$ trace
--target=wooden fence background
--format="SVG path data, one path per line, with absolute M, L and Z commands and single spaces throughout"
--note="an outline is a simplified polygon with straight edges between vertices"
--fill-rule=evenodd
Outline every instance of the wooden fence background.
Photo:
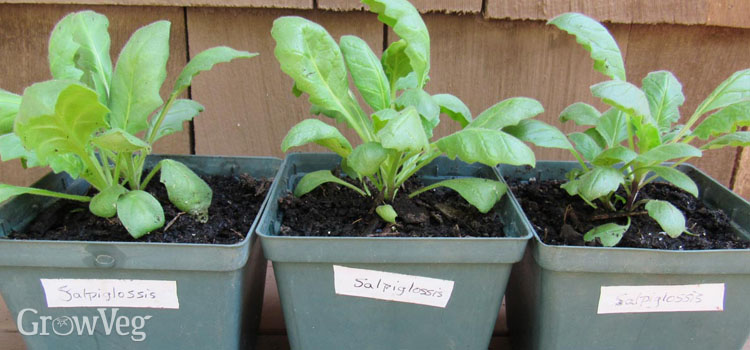
M 674 72 L 683 85 L 687 101 L 681 110 L 687 115 L 722 81 L 734 71 L 750 67 L 750 0 L 413 0 L 422 12 L 432 38 L 432 67 L 427 90 L 432 93 L 449 92 L 463 99 L 475 115 L 500 100 L 515 96 L 527 96 L 539 100 L 546 110 L 541 119 L 556 125 L 559 112 L 572 102 L 583 101 L 604 108 L 590 95 L 589 86 L 606 78 L 594 71 L 587 53 L 577 45 L 572 37 L 546 25 L 544 21 L 562 12 L 579 11 L 606 22 L 619 44 L 624 56 L 629 79 L 637 84 L 649 71 L 665 69 Z M 109 16 L 113 61 L 129 35 L 138 27 L 163 18 L 172 22 L 171 54 L 164 96 L 188 58 L 209 47 L 223 45 L 259 53 L 260 57 L 223 65 L 197 78 L 191 92 L 192 97 L 207 108 L 184 133 L 166 138 L 156 147 L 158 152 L 235 155 L 264 155 L 283 156 L 279 148 L 282 138 L 291 126 L 309 116 L 306 98 L 295 98 L 291 93 L 292 81 L 281 72 L 273 54 L 274 43 L 269 33 L 274 19 L 284 15 L 304 16 L 325 26 L 335 38 L 348 33 L 360 36 L 377 52 L 395 36 L 353 0 L 0 0 L 0 87 L 19 94 L 29 84 L 50 78 L 46 58 L 48 35 L 56 22 L 69 12 L 89 8 Z M 731 148 L 709 152 L 695 164 L 745 197 L 750 199 L 750 151 Z M 0 165 L 0 183 L 29 184 L 44 172 L 39 169 L 24 171 L 16 161 Z M 561 151 L 538 149 L 537 159 L 569 159 L 568 155 Z M 436 136 L 445 135 L 456 127 L 450 120 L 444 120 Z M 269 329 L 283 326 L 277 316 L 263 327 Z

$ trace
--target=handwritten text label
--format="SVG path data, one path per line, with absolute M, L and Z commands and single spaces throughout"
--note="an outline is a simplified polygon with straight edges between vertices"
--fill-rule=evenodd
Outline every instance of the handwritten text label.
M 45 293 L 48 308 L 85 307 L 118 307 L 141 308 L 174 309 L 179 309 L 176 281 L 138 280 L 92 279 L 40 279 Z
M 371 270 L 357 269 L 334 265 L 335 294 L 343 295 L 424 305 L 445 308 L 451 297 L 454 285 L 454 281 Z
M 719 311 L 723 311 L 724 305 L 724 294 L 725 286 L 722 282 L 714 284 L 637 286 L 602 286 L 599 299 L 598 314 L 631 313 L 674 312 Z

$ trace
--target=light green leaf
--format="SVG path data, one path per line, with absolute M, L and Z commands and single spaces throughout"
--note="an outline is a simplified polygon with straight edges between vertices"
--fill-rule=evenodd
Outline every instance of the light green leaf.
M 641 164 L 659 164 L 667 160 L 689 157 L 699 157 L 703 154 L 700 150 L 690 145 L 682 143 L 674 143 L 670 144 L 666 144 L 658 146 L 646 152 L 639 155 L 636 159 L 637 162 Z
M 416 75 L 418 87 L 423 87 L 427 81 L 430 67 L 430 39 L 426 26 L 416 8 L 407 1 L 369 0 L 362 0 L 362 2 L 370 7 L 370 11 L 378 14 L 378 19 L 382 22 L 391 27 L 401 40 L 406 42 L 404 52 L 409 59 L 409 63 Z
M 235 59 L 244 58 L 248 59 L 257 56 L 257 53 L 250 53 L 246 51 L 240 51 L 224 46 L 219 46 L 208 49 L 201 52 L 191 59 L 187 65 L 183 69 L 177 79 L 172 92 L 173 95 L 179 95 L 192 84 L 192 79 L 201 72 L 211 70 L 215 64 L 229 62 Z
M 601 113 L 594 107 L 588 104 L 580 102 L 577 102 L 565 108 L 561 113 L 559 117 L 559 120 L 564 123 L 570 120 L 574 121 L 576 125 L 583 126 L 596 126 L 600 117 L 601 117 Z
M 734 147 L 746 146 L 750 146 L 750 131 L 745 131 L 741 132 L 737 132 L 721 136 L 700 147 L 703 150 L 717 149 L 729 146 Z
M 477 178 L 458 178 L 456 179 L 450 179 L 441 181 L 422 188 L 409 195 L 410 198 L 429 190 L 439 187 L 447 187 L 452 189 L 459 193 L 464 199 L 478 209 L 482 213 L 488 213 L 507 191 L 507 186 L 501 182 L 487 179 Z
M 366 197 L 367 195 L 364 191 L 349 183 L 335 176 L 328 170 L 320 170 L 308 173 L 299 181 L 294 190 L 294 194 L 296 197 L 300 197 L 308 193 L 324 183 L 331 182 L 350 188 L 361 195 Z
M 538 120 L 530 119 L 520 121 L 517 125 L 505 127 L 503 131 L 523 141 L 530 142 L 537 146 L 550 148 L 573 149 L 572 145 L 560 130 L 550 125 Z
M 21 96 L 11 93 L 0 88 L 0 135 L 11 133 L 13 130 L 13 125 L 21 103 Z
M 724 108 L 713 114 L 705 118 L 702 123 L 697 126 L 693 132 L 693 135 L 705 140 L 712 136 L 715 136 L 726 133 L 731 133 L 737 131 L 739 127 L 750 126 L 750 101 L 746 101 L 733 104 Z
M 84 72 L 80 80 L 96 91 L 102 104 L 107 104 L 110 91 L 110 84 L 112 77 L 112 65 L 110 55 L 110 38 L 108 32 L 108 27 L 109 23 L 106 16 L 90 11 L 83 11 L 75 14 L 72 19 L 73 31 L 73 40 L 80 45 L 77 54 L 76 66 Z
M 696 110 L 700 114 L 716 109 L 728 106 L 736 103 L 750 100 L 750 69 L 747 69 L 736 72 L 726 80 L 719 85 L 701 104 Z
M 651 167 L 647 167 L 636 169 L 634 170 L 647 170 L 653 172 L 668 182 L 682 189 L 696 197 L 698 197 L 699 193 L 698 187 L 690 177 L 676 169 L 670 167 L 660 166 L 655 166 Z
M 400 152 L 425 150 L 429 148 L 429 141 L 423 128 L 421 118 L 416 109 L 410 106 L 400 112 L 398 116 L 390 120 L 381 130 L 377 132 L 377 136 L 380 140 L 381 144 L 384 148 L 392 149 Z
M 66 172 L 71 178 L 76 179 L 83 173 L 89 171 L 78 156 L 74 154 L 61 154 L 52 156 L 47 159 L 49 167 L 56 173 Z M 34 166 L 43 166 L 36 158 L 33 152 L 30 157 L 23 158 L 26 162 L 25 167 Z
M 655 200 L 651 199 L 646 203 L 645 208 L 649 216 L 654 219 L 671 238 L 676 238 L 686 231 L 685 218 L 681 211 L 669 202 L 661 200 Z
M 449 94 L 437 94 L 432 96 L 433 101 L 440 106 L 440 112 L 447 115 L 452 119 L 458 122 L 462 128 L 466 127 L 472 120 L 472 115 L 469 109 L 460 99 L 453 95 Z
M 164 136 L 179 132 L 183 130 L 183 123 L 191 120 L 200 113 L 204 111 L 204 107 L 199 103 L 192 100 L 182 99 L 178 99 L 173 102 L 171 107 L 167 112 L 158 130 L 153 130 L 156 117 L 150 121 L 146 140 L 152 133 L 157 132 L 154 141 L 159 139 Z M 156 113 L 161 113 L 161 110 Z
M 379 169 L 382 162 L 385 161 L 388 156 L 388 152 L 378 142 L 368 142 L 362 144 L 355 148 L 347 158 L 347 165 L 362 176 L 370 176 L 376 173 Z
M 206 223 L 208 220 L 208 210 L 211 204 L 212 196 L 212 191 L 208 184 L 197 175 L 190 169 L 182 163 L 169 159 L 165 159 L 160 162 L 161 166 L 160 173 L 160 182 L 164 184 L 167 190 L 169 200 L 178 208 L 196 218 L 199 222 Z
M 37 188 L 16 186 L 5 184 L 0 184 L 0 203 L 12 197 L 23 194 L 28 194 L 52 197 L 57 198 L 62 198 L 84 202 L 90 201 L 90 197 L 74 195 L 46 190 Z
M 48 48 L 48 59 L 50 66 L 50 70 L 53 78 L 63 80 L 69 79 L 79 81 L 83 75 L 83 71 L 76 66 L 76 56 L 81 45 L 74 40 L 74 33 L 77 29 L 77 25 L 74 19 L 78 13 L 71 13 L 58 22 L 51 33 Z
M 595 20 L 581 14 L 575 13 L 565 13 L 554 18 L 548 22 L 576 37 L 576 41 L 589 51 L 594 62 L 594 69 L 599 72 L 613 79 L 625 81 L 626 77 L 624 65 L 621 53 L 617 44 L 606 28 Z
M 147 192 L 139 190 L 130 191 L 120 196 L 117 201 L 117 216 L 130 235 L 137 239 L 152 231 L 157 229 L 163 226 L 165 221 L 163 209 L 158 201 L 151 195 Z
M 415 107 L 421 117 L 423 126 L 428 139 L 432 138 L 433 130 L 439 123 L 440 107 L 432 98 L 433 97 L 421 89 L 409 89 L 405 91 L 394 101 L 396 106 L 401 109 L 411 106 Z
M 95 215 L 106 218 L 114 217 L 117 213 L 117 202 L 120 196 L 129 191 L 119 184 L 114 184 L 98 193 L 94 196 L 89 204 L 89 210 Z
M 407 44 L 404 40 L 392 42 L 384 52 L 381 58 L 381 62 L 390 85 L 391 94 L 395 95 L 396 91 L 408 89 L 417 88 L 418 84 L 416 73 L 413 72 L 409 58 L 405 52 Z
M 283 152 L 287 152 L 290 148 L 300 146 L 312 142 L 325 147 L 345 158 L 349 156 L 352 148 L 349 142 L 336 128 L 316 119 L 306 119 L 291 128 L 282 142 L 281 148 Z
M 595 157 L 592 161 L 593 165 L 601 166 L 605 167 L 614 165 L 620 163 L 626 164 L 636 158 L 638 154 L 628 148 L 624 147 L 620 145 L 615 146 L 607 149 L 602 152 Z
M 624 176 L 620 170 L 609 167 L 594 167 L 592 170 L 582 175 L 576 180 L 574 180 L 577 184 L 577 193 L 582 197 L 588 201 L 592 201 L 596 199 L 610 194 L 611 193 L 615 192 L 624 181 Z
M 444 152 L 449 158 L 454 159 L 456 156 L 465 162 L 470 163 L 478 162 L 493 167 L 499 164 L 522 165 L 535 166 L 535 159 L 533 151 L 521 141 L 514 137 L 502 131 L 485 129 L 471 128 L 466 128 L 448 136 L 439 139 L 436 143 L 439 149 Z
M 392 206 L 388 204 L 383 204 L 385 205 L 380 205 L 376 208 L 376 212 L 381 218 L 387 222 L 394 223 L 396 223 L 395 219 L 396 221 L 397 214 L 393 207 Z
M 624 113 L 614 108 L 612 108 L 605 112 L 601 117 L 595 129 L 606 144 L 606 147 L 611 147 L 620 143 L 628 137 L 627 127 L 628 119 Z
M 590 87 L 593 95 L 601 99 L 605 103 L 635 117 L 644 117 L 647 121 L 652 119 L 649 105 L 649 101 L 643 91 L 633 84 L 624 81 L 616 80 L 611 80 L 596 84 Z
M 13 159 L 24 158 L 28 157 L 32 154 L 24 148 L 19 137 L 14 133 L 8 133 L 0 136 L 0 158 L 5 162 Z
M 150 153 L 151 147 L 149 144 L 135 136 L 130 134 L 123 130 L 118 128 L 114 128 L 108 130 L 92 139 L 93 144 L 101 148 L 117 153 L 132 153 L 138 151 L 145 151 L 146 153 Z
M 377 133 L 380 130 L 392 119 L 396 118 L 400 114 L 396 110 L 388 108 L 389 109 L 384 109 L 376 112 L 372 114 L 371 118 L 373 122 L 374 131 Z
M 656 71 L 648 74 L 642 81 L 642 89 L 648 99 L 650 111 L 653 118 L 659 129 L 665 132 L 669 130 L 672 124 L 678 121 L 680 117 L 679 108 L 684 102 L 685 98 L 682 92 L 682 85 L 671 72 L 665 71 Z
M 585 133 L 575 132 L 568 135 L 569 137 L 575 144 L 576 149 L 579 151 L 584 158 L 590 161 L 594 159 L 602 152 L 602 148 L 597 143 L 591 136 Z
M 660 131 L 656 125 L 648 124 L 639 125 L 635 132 L 639 149 L 639 152 L 643 153 L 648 151 L 663 144 L 663 142 L 661 139 Z
M 341 37 L 340 42 L 340 48 L 347 66 L 358 90 L 367 104 L 377 111 L 389 108 L 390 104 L 391 92 L 389 83 L 380 61 L 370 48 L 365 41 L 355 36 L 346 35 Z
M 627 225 L 620 225 L 613 223 L 609 223 L 598 226 L 588 231 L 584 236 L 584 240 L 588 242 L 592 241 L 598 237 L 603 246 L 612 247 L 618 244 L 629 227 L 630 225 L 630 218 Z
M 163 102 L 159 94 L 160 89 L 166 77 L 166 65 L 169 54 L 169 41 L 170 23 L 166 21 L 159 21 L 138 29 L 130 38 L 119 55 L 112 80 L 110 103 L 111 112 L 109 122 L 111 127 L 124 129 L 133 135 L 148 128 L 148 118 Z
M 492 106 L 483 112 L 468 124 L 467 128 L 479 128 L 499 130 L 507 126 L 516 125 L 522 120 L 531 118 L 544 112 L 542 105 L 534 99 L 522 97 L 516 97 L 504 100 Z

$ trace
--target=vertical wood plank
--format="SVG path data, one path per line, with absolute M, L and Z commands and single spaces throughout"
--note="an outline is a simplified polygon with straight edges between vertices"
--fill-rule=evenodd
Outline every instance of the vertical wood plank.
M 482 9 L 482 0 L 411 0 L 411 2 L 421 13 L 432 12 L 461 13 L 479 13 Z M 321 9 L 340 11 L 362 10 L 366 7 L 358 0 L 318 0 L 318 8 Z
M 298 8 L 311 9 L 313 6 L 313 0 L 44 0 L 40 1 L 34 0 L 2 0 L 2 3 L 31 4 L 67 4 L 100 5 L 145 6 L 166 6 L 173 7 L 196 6 L 233 7 L 258 7 L 281 8 Z
M 25 88 L 33 83 L 51 79 L 47 58 L 47 46 L 49 34 L 57 21 L 70 12 L 86 9 L 88 7 L 68 5 L 14 5 L 2 4 L 0 8 L 0 62 L 7 62 L 0 66 L 0 87 L 12 92 L 21 94 Z M 110 22 L 111 54 L 114 63 L 120 50 L 132 33 L 139 27 L 161 19 L 169 20 L 172 24 L 170 43 L 171 47 L 171 54 L 167 69 L 168 75 L 162 90 L 162 96 L 166 97 L 173 85 L 175 79 L 186 62 L 186 46 L 184 10 L 180 8 L 158 8 L 134 7 L 95 6 L 90 8 L 107 16 Z M 29 185 L 49 170 L 39 168 L 24 170 L 18 160 L 0 163 L 0 182 L 18 185 Z M 155 146 L 155 152 L 168 153 L 190 153 L 189 132 L 176 133 L 159 141 Z
M 221 44 L 262 54 L 250 60 L 218 66 L 211 73 L 197 79 L 193 86 L 192 96 L 206 106 L 206 112 L 195 121 L 196 153 L 201 154 L 266 155 L 282 156 L 280 145 L 283 138 L 291 127 L 300 121 L 311 116 L 306 94 L 296 99 L 291 92 L 293 81 L 281 71 L 273 53 L 275 45 L 270 33 L 273 20 L 282 15 L 300 15 L 323 25 L 337 41 L 341 35 L 352 34 L 361 37 L 376 50 L 382 46 L 382 27 L 373 14 L 361 12 L 341 13 L 318 11 L 297 11 L 262 9 L 246 9 L 236 10 L 197 8 L 188 8 L 190 50 L 192 55 L 208 47 Z M 323 150 L 319 147 L 299 147 L 296 151 Z M 349 130 L 343 133 L 352 141 L 356 140 L 355 135 Z M 326 122 L 333 123 L 331 119 L 320 117 Z

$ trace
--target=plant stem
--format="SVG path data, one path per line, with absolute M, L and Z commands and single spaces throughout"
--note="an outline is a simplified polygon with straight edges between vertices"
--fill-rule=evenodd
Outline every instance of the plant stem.
M 149 183 L 150 181 L 160 169 L 162 165 L 160 161 L 149 173 L 143 181 L 139 187 L 145 189 Z

